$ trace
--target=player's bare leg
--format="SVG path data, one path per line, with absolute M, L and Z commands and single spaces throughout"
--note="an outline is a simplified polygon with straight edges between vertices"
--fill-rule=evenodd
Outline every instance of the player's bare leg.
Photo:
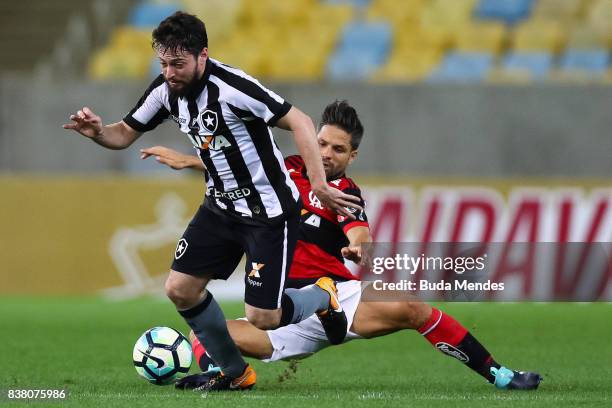
M 195 276 L 178 272 L 171 269 L 165 284 L 165 289 L 167 297 L 173 302 L 178 310 L 183 310 L 188 309 L 196 305 L 205 295 L 205 289 L 209 281 L 208 277 L 200 276 Z
M 459 360 L 499 388 L 508 389 L 536 389 L 541 381 L 541 377 L 538 373 L 513 371 L 499 365 L 490 354 L 471 333 L 452 317 L 439 310 L 428 305 L 418 299 L 406 296 L 404 300 L 397 300 L 397 293 L 377 291 L 370 285 L 364 291 L 360 302 L 356 310 L 351 330 L 355 333 L 365 338 L 372 338 L 392 333 L 404 329 L 415 329 L 422 335 L 437 349 L 443 353 Z
M 370 338 L 382 336 L 404 329 L 417 329 L 423 325 L 428 320 L 432 313 L 432 307 L 427 304 L 416 299 L 411 300 L 397 301 L 386 301 L 382 300 L 372 301 L 360 301 L 355 313 L 351 330 L 355 333 L 365 338 Z M 377 297 L 384 299 L 385 295 L 378 292 Z M 364 291 L 372 291 L 371 286 Z
M 365 338 L 375 338 L 406 329 L 417 330 L 440 351 L 459 360 L 500 388 L 515 389 L 536 389 L 542 377 L 535 373 L 512 371 L 496 363 L 486 349 L 458 322 L 450 316 L 413 297 L 401 296 L 402 300 L 398 300 L 396 292 L 388 293 L 372 293 L 373 288 L 369 287 L 365 291 L 355 313 L 351 331 Z M 273 351 L 273 347 L 266 331 L 260 330 L 245 320 L 227 321 L 229 332 L 244 356 L 260 359 L 271 358 Z M 195 359 L 203 370 L 217 366 L 196 338 L 193 342 Z M 186 377 L 186 381 L 193 381 Z
M 232 320 L 227 322 L 229 331 L 232 338 L 244 356 L 254 358 L 261 360 L 270 358 L 273 352 L 273 347 L 268 335 L 267 331 L 258 329 L 245 320 Z

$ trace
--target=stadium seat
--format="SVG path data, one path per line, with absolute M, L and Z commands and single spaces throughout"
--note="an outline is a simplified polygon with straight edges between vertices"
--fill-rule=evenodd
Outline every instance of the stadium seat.
M 529 52 L 512 52 L 505 56 L 501 65 L 504 71 L 511 74 L 513 72 L 526 72 L 532 80 L 541 80 L 546 78 L 552 66 L 553 60 L 552 55 L 547 53 Z
M 325 3 L 332 4 L 349 4 L 356 7 L 367 7 L 369 4 L 371 0 L 324 0 Z
M 340 41 L 340 49 L 345 50 L 356 50 L 370 54 L 375 54 L 383 58 L 388 53 L 391 42 L 391 27 L 387 22 L 371 22 L 365 23 L 357 22 L 348 24 L 344 29 Z
M 451 29 L 457 27 L 464 26 L 470 22 L 476 2 L 476 0 L 433 0 L 423 8 L 420 18 L 420 22 L 421 26 L 443 26 Z
M 288 48 L 275 53 L 266 58 L 264 64 L 265 66 L 263 74 L 263 78 L 273 79 L 277 81 L 291 81 L 295 82 L 316 81 L 323 79 L 325 64 L 328 56 L 321 53 L 304 53 L 302 49 Z
M 310 8 L 308 12 L 304 13 L 304 20 L 301 28 L 297 27 L 289 27 L 288 32 L 295 36 L 301 38 L 303 44 L 314 52 L 321 52 L 325 54 L 326 59 L 338 42 L 342 31 L 344 27 L 354 16 L 354 11 L 352 7 L 344 5 L 331 5 L 314 3 L 314 6 Z
M 338 28 L 339 28 L 345 25 L 353 18 L 355 13 L 352 6 L 344 4 L 329 4 L 323 3 L 319 4 L 315 3 L 315 5 L 308 14 L 310 20 L 309 25 L 321 28 L 331 25 Z
M 532 16 L 536 19 L 544 19 L 557 21 L 563 23 L 571 23 L 577 20 L 584 7 L 585 3 L 581 0 L 539 0 L 535 2 L 532 11 Z
M 494 54 L 498 54 L 501 50 L 504 44 L 505 36 L 505 26 L 500 23 L 490 22 L 488 23 L 480 23 L 472 24 L 459 28 L 456 32 L 456 36 L 455 46 L 457 51 L 466 52 L 486 52 Z
M 528 17 L 530 13 L 533 1 L 531 0 L 480 0 L 475 9 L 475 16 L 482 19 L 489 19 L 500 20 L 508 24 L 514 24 Z
M 530 84 L 533 80 L 532 75 L 528 71 L 520 69 L 510 70 L 511 71 L 498 67 L 491 69 L 488 74 L 486 80 L 487 83 L 498 84 L 502 84 L 523 85 Z
M 588 25 L 579 25 L 573 27 L 569 35 L 567 46 L 568 48 L 577 49 L 583 49 L 606 48 L 607 44 L 605 36 L 599 31 Z
M 282 48 L 294 48 L 297 52 L 298 48 L 303 54 L 306 48 L 311 53 L 317 53 L 322 52 L 328 55 L 337 44 L 341 31 L 341 26 L 326 25 L 319 28 L 312 26 L 305 26 L 298 28 L 287 28 L 282 34 L 284 39 Z
M 428 77 L 427 82 L 479 82 L 484 80 L 492 66 L 493 62 L 493 55 L 486 53 L 462 53 L 454 52 L 446 55 L 439 67 Z
M 542 52 L 557 53 L 561 51 L 565 42 L 565 33 L 562 25 L 555 21 L 550 21 L 536 20 L 534 21 L 528 21 L 515 27 L 512 37 L 512 46 L 515 51 L 524 52 L 529 52 L 533 51 Z
M 430 50 L 441 51 L 451 47 L 455 39 L 452 30 L 439 26 L 431 26 L 427 27 L 409 28 L 407 27 L 402 30 L 396 31 L 394 39 L 394 48 L 400 50 Z
M 211 50 L 210 55 L 211 57 L 229 65 L 236 67 L 255 77 L 261 77 L 265 72 L 264 63 L 267 56 L 257 48 L 253 47 L 233 46 L 235 47 L 220 47 L 215 50 Z
M 276 80 L 317 80 L 321 78 L 329 56 L 335 47 L 342 27 L 353 18 L 354 7 L 348 3 L 330 4 L 314 0 L 296 0 L 289 2 L 280 2 L 276 0 L 260 0 L 256 1 L 243 1 L 236 15 L 234 28 L 218 42 L 210 44 L 212 56 L 226 63 L 236 66 L 257 77 L 268 78 Z M 251 50 L 245 50 L 244 44 L 258 44 Z M 275 49 L 274 55 L 266 54 L 260 50 Z M 279 38 L 283 38 L 282 45 L 279 49 Z
M 323 27 L 319 30 L 304 26 L 286 30 L 281 36 L 284 40 L 282 47 L 278 47 L 274 53 L 266 55 L 262 62 L 263 75 L 267 78 L 284 81 L 292 80 L 301 81 L 322 79 L 325 65 L 335 43 L 334 39 L 338 34 L 338 29 L 328 26 Z M 304 52 L 307 48 L 308 52 Z
M 155 27 L 164 19 L 175 12 L 181 9 L 181 4 L 167 3 L 160 4 L 145 1 L 140 3 L 132 9 L 128 19 L 128 23 L 133 26 L 139 28 Z
M 187 12 L 194 14 L 201 18 L 206 22 L 210 16 L 214 19 L 214 24 L 206 24 L 208 38 L 210 43 L 213 47 L 232 33 L 237 24 L 237 21 L 242 8 L 241 0 L 181 0 Z
M 560 66 L 560 71 L 581 72 L 590 75 L 597 76 L 605 74 L 608 68 L 610 60 L 609 50 L 605 49 L 582 50 L 570 49 L 561 57 Z
M 595 1 L 589 10 L 587 20 L 589 25 L 594 29 L 598 31 L 605 40 L 608 46 L 612 45 L 612 1 L 606 0 Z
M 95 53 L 90 61 L 88 69 L 89 77 L 96 80 L 125 79 L 136 79 L 140 80 L 146 78 L 149 61 L 140 54 L 127 50 L 104 49 Z M 159 67 L 157 74 L 159 74 Z
M 343 52 L 338 52 L 331 56 L 328 62 L 326 71 L 327 73 L 327 78 L 337 81 L 352 81 L 363 80 L 367 78 L 380 66 L 374 61 L 370 55 L 357 53 L 353 51 L 345 51 Z
M 312 9 L 314 4 L 313 0 L 276 1 L 274 0 L 259 0 L 257 1 L 244 1 L 242 9 L 240 14 L 239 21 L 241 25 L 260 26 L 267 24 L 274 24 L 295 23 L 300 21 L 302 17 Z
M 113 30 L 109 43 L 109 47 L 121 49 L 131 49 L 137 52 L 142 52 L 142 49 L 150 48 L 152 39 L 151 30 L 147 29 L 140 29 L 130 26 L 120 26 Z
M 428 50 L 396 50 L 387 63 L 372 75 L 371 79 L 375 82 L 413 82 L 422 80 L 428 76 L 439 63 L 441 59 L 441 52 L 434 49 Z
M 423 8 L 428 0 L 403 0 L 399 2 L 396 0 L 373 0 L 366 12 L 366 18 L 371 21 L 384 19 L 388 21 L 393 25 L 395 30 L 399 30 L 414 25 L 418 20 Z
M 262 78 L 285 81 L 314 81 L 322 79 L 392 81 L 476 81 L 486 80 L 523 82 L 570 75 L 600 75 L 609 68 L 609 58 L 604 51 L 612 45 L 612 0 L 401 0 L 295 0 L 289 1 L 267 0 L 147 0 L 136 3 L 129 15 L 129 25 L 115 29 L 106 48 L 97 53 L 125 55 L 132 49 L 135 55 L 126 56 L 123 64 L 109 64 L 101 62 L 97 54 L 91 58 L 90 73 L 98 78 L 116 74 L 120 77 L 140 77 L 160 72 L 156 61 L 150 62 L 150 29 L 176 10 L 183 8 L 205 19 L 212 14 L 215 24 L 208 24 L 212 56 Z M 258 50 L 278 48 L 278 38 L 283 38 L 282 49 L 272 57 L 261 52 L 245 50 L 244 43 L 258 43 Z M 554 67 L 555 55 L 562 55 L 560 69 Z M 497 66 L 494 62 L 500 54 L 504 55 Z M 511 32 L 506 25 L 515 25 Z
M 388 23 L 380 22 L 370 22 L 366 23 L 358 22 L 347 24 L 344 29 L 341 36 L 340 42 L 335 53 L 330 59 L 328 65 L 328 75 L 334 79 L 363 79 L 369 76 L 378 66 L 384 62 L 387 57 L 390 50 L 391 40 L 391 28 Z

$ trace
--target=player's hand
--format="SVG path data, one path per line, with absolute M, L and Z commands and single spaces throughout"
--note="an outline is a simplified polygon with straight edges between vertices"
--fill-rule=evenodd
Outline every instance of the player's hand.
M 362 251 L 361 246 L 348 246 L 341 249 L 341 253 L 344 258 L 353 262 L 356 264 L 361 265 L 362 263 Z
M 191 167 L 193 167 L 195 157 L 181 153 L 169 148 L 162 146 L 155 146 L 140 150 L 141 154 L 140 158 L 143 160 L 153 156 L 158 162 L 167 166 L 175 170 L 179 170 Z
M 359 197 L 347 194 L 335 188 L 331 187 L 325 183 L 316 189 L 313 185 L 312 190 L 323 206 L 330 209 L 339 215 L 345 216 L 352 220 L 356 219 L 354 212 L 363 210 L 359 204 L 361 201 Z
M 84 136 L 90 138 L 94 138 L 101 135 L 103 132 L 103 126 L 101 118 L 87 107 L 84 107 L 76 113 L 70 116 L 72 123 L 64 124 L 62 128 L 74 130 Z

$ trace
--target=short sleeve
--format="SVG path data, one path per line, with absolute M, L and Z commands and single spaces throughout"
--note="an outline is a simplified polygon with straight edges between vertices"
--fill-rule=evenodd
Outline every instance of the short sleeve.
M 301 170 L 304 165 L 303 159 L 298 155 L 293 155 L 289 156 L 284 159 L 285 165 L 288 171 L 301 171 Z
M 123 119 L 126 124 L 138 132 L 146 132 L 154 129 L 167 118 L 171 115 L 164 105 L 164 101 L 167 97 L 167 89 L 162 74 L 154 80 L 134 107 Z
M 264 120 L 268 126 L 274 127 L 279 119 L 286 115 L 290 110 L 292 105 L 277 94 L 263 86 L 259 81 L 239 70 L 225 65 L 220 65 L 213 71 L 213 75 L 237 91 L 232 94 L 230 103 L 239 109 L 250 113 L 254 116 Z

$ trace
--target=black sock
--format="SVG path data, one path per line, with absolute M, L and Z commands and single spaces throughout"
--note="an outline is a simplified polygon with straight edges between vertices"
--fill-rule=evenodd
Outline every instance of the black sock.
M 432 308 L 432 313 L 428 320 L 417 330 L 437 349 L 447 355 L 455 358 L 462 362 L 493 384 L 495 378 L 490 372 L 491 367 L 499 368 L 500 366 L 482 344 L 467 331 L 468 330 L 452 317 L 435 308 Z
M 491 355 L 477 339 L 472 336 L 469 331 L 457 347 L 457 348 L 470 358 L 466 365 L 477 372 L 491 383 L 495 382 L 495 377 L 490 372 L 490 367 L 500 368 L 500 365 L 493 359 Z

